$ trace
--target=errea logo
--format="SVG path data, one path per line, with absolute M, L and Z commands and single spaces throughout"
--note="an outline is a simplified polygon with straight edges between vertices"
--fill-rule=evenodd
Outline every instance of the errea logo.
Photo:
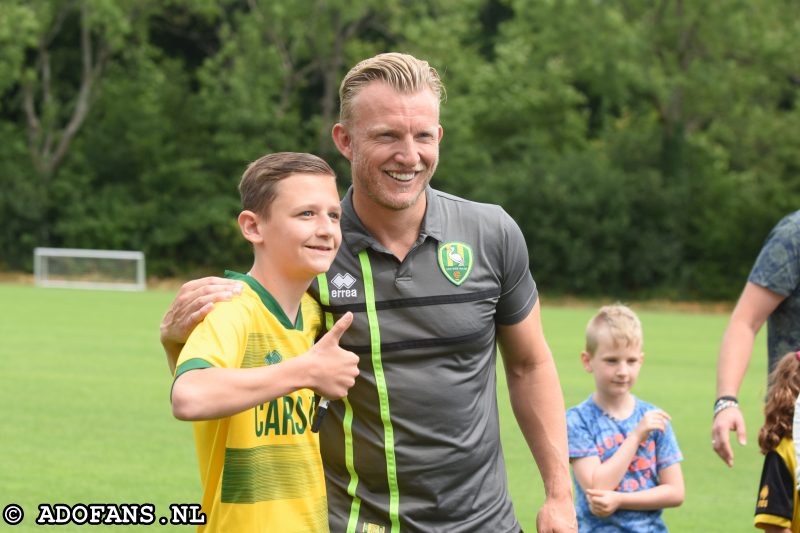
M 338 273 L 332 278 L 331 283 L 336 289 L 330 290 L 330 296 L 333 298 L 354 298 L 358 296 L 357 289 L 350 289 L 358 281 L 349 273 Z

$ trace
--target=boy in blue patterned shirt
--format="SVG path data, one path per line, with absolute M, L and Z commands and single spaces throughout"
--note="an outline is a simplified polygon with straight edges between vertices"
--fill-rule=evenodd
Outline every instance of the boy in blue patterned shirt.
M 587 400 L 567 411 L 569 452 L 576 488 L 576 508 L 580 532 L 657 532 L 668 531 L 661 517 L 663 508 L 680 506 L 684 499 L 684 484 L 680 463 L 682 456 L 670 424 L 668 414 L 654 406 L 635 397 L 631 392 L 643 362 L 643 335 L 640 321 L 632 310 L 622 304 L 602 307 L 588 324 L 586 332 L 586 349 L 580 354 L 584 369 L 595 377 L 595 391 Z

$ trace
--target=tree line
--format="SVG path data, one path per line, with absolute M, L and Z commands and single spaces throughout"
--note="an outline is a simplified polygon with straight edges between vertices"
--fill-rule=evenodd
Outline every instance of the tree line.
M 542 290 L 554 293 L 621 297 L 730 298 L 737 294 L 770 227 L 800 203 L 800 18 L 794 0 L 693 2 L 686 0 L 538 0 L 115 0 L 3 0 L 0 4 L 0 270 L 30 270 L 34 246 L 52 246 L 144 250 L 150 275 L 187 275 L 248 267 L 250 251 L 237 232 L 238 180 L 246 164 L 269 151 L 311 151 L 329 160 L 345 188 L 350 169 L 329 138 L 338 114 L 338 84 L 350 65 L 381 51 L 404 51 L 426 59 L 440 71 L 448 93 L 440 115 L 445 133 L 434 187 L 471 199 L 500 204 L 519 222 L 528 243 L 532 270 Z

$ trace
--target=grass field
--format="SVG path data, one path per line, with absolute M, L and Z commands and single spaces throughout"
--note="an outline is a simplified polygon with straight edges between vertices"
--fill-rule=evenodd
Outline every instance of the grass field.
M 25 508 L 25 520 L 13 531 L 82 531 L 81 526 L 35 526 L 39 503 L 154 503 L 157 517 L 168 515 L 168 504 L 198 502 L 200 490 L 190 425 L 172 419 L 168 398 L 170 379 L 158 340 L 157 324 L 174 294 L 171 290 L 128 293 L 39 289 L 24 285 L 0 284 L 0 403 L 4 417 L 0 429 L 0 508 L 13 502 Z M 684 506 L 664 512 L 667 525 L 675 532 L 750 531 L 761 461 L 755 441 L 765 387 L 764 338 L 760 338 L 740 399 L 749 425 L 749 445 L 736 450 L 736 467 L 729 470 L 713 453 L 710 446 L 711 405 L 714 397 L 716 351 L 728 316 L 721 313 L 680 313 L 664 311 L 640 311 L 645 331 L 645 363 L 635 393 L 670 412 L 683 454 L 687 494 Z M 542 302 L 545 333 L 556 358 L 568 407 L 582 401 L 592 390 L 592 379 L 578 364 L 583 328 L 594 309 L 579 306 L 559 307 Z M 507 468 L 516 511 L 526 531 L 535 531 L 535 513 L 544 496 L 533 460 L 516 427 L 501 377 L 498 385 Z

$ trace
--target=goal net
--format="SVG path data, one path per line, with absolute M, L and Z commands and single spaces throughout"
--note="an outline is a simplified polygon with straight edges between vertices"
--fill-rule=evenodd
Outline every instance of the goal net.
M 34 251 L 34 276 L 36 285 L 46 287 L 126 290 L 135 291 L 146 290 L 144 253 L 137 251 L 95 250 L 87 249 L 49 248 L 37 247 Z

